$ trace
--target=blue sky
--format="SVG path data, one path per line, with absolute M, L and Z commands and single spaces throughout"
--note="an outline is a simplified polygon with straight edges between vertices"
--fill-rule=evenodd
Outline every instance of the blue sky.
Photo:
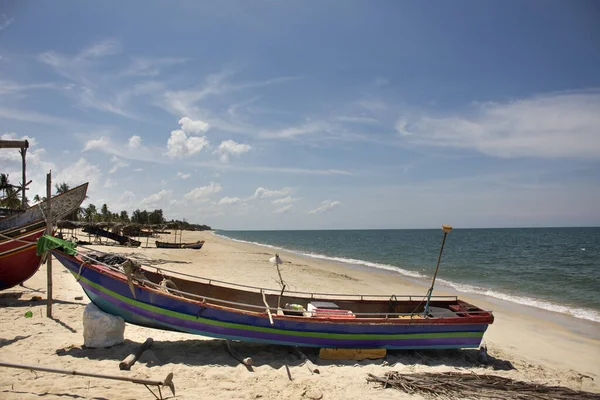
M 228 229 L 432 228 L 444 223 L 462 227 L 557 226 L 600 225 L 600 24 L 600 7 L 596 1 L 436 1 L 428 2 L 380 1 L 66 2 L 8 1 L 0 8 L 0 134 L 4 138 L 29 138 L 28 171 L 33 182 L 29 196 L 44 192 L 45 173 L 52 168 L 54 181 L 75 184 L 90 180 L 90 203 L 107 203 L 112 211 L 162 208 L 166 216 Z M 20 169 L 18 153 L 4 150 L 0 155 L 0 169 L 17 182 Z

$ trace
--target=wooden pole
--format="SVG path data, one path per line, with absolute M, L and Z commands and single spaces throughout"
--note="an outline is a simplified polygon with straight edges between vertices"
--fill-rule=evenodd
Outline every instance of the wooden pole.
M 47 298 L 46 315 L 48 318 L 52 318 L 52 302 L 53 296 L 52 289 L 53 291 L 52 272 L 52 257 L 51 252 L 47 252 Z M 51 198 L 52 181 L 51 178 L 51 170 L 47 175 L 47 195 L 46 224 L 47 222 L 46 233 L 48 235 L 52 235 L 53 223 L 52 219 Z
M 20 151 L 22 159 L 22 204 L 21 206 L 23 210 L 26 208 L 26 197 L 25 193 L 26 189 L 26 155 L 27 149 L 29 144 L 27 140 L 25 142 L 26 146 L 22 147 Z

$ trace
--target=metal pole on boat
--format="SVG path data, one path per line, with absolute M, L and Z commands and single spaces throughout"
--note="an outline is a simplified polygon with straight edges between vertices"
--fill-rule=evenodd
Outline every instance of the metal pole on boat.
M 447 234 L 452 231 L 452 227 L 447 225 L 442 225 L 442 229 L 443 233 L 444 233 L 440 251 L 438 258 L 436 267 L 431 286 L 427 294 L 427 301 L 424 309 L 424 313 L 426 316 L 429 312 L 429 308 L 431 296 L 433 291 L 435 282 L 439 267 L 444 246 Z

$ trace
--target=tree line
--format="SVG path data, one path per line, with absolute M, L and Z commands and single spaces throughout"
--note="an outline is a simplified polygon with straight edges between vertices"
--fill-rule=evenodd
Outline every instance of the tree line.
M 169 223 L 177 223 L 181 228 L 191 230 L 210 230 L 211 226 L 199 224 L 192 224 L 186 221 L 174 220 L 169 221 L 164 217 L 162 208 L 151 211 L 137 209 L 129 216 L 128 211 L 112 212 L 106 203 L 101 206 L 99 211 L 96 205 L 90 203 L 87 207 L 80 207 L 71 214 L 65 217 L 65 220 L 76 221 L 80 221 L 92 223 L 104 222 L 125 223 L 136 223 L 144 225 L 157 225 Z M 1 173 L 0 176 L 0 191 L 4 200 L 0 199 L 0 207 L 18 210 L 21 206 L 20 194 L 16 193 L 14 187 L 10 184 L 8 174 Z M 65 182 L 55 184 L 55 190 L 57 195 L 68 191 L 72 188 Z M 44 202 L 47 198 L 36 195 L 33 199 L 34 203 Z M 26 203 L 29 207 L 30 200 L 26 198 Z

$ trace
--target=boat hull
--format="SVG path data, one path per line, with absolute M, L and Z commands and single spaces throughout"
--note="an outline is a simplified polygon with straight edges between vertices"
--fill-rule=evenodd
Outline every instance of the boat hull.
M 153 328 L 183 332 L 218 338 L 283 345 L 329 348 L 439 349 L 460 348 L 477 348 L 480 344 L 484 333 L 491 321 L 482 318 L 464 319 L 459 323 L 428 320 L 372 319 L 363 318 L 334 320 L 328 319 L 273 316 L 273 325 L 266 313 L 248 312 L 187 299 L 146 287 L 134 286 L 134 297 L 125 279 L 116 279 L 115 274 L 84 264 L 79 259 L 55 251 L 56 258 L 75 275 L 90 300 L 105 312 L 122 317 L 129 323 Z
M 175 243 L 156 241 L 156 247 L 159 248 L 185 249 L 197 249 L 197 250 L 201 249 L 204 243 L 204 241 L 200 241 L 192 243 Z
M 46 229 L 45 214 L 46 202 L 43 202 L 10 217 L 0 220 L 0 291 L 10 288 L 19 284 L 30 278 L 39 268 L 41 259 L 36 253 L 36 240 L 43 235 Z M 53 222 L 69 214 L 79 207 L 86 195 L 88 184 L 86 183 L 60 195 L 53 197 L 51 203 Z
M 40 266 L 41 259 L 36 253 L 36 240 L 45 233 L 45 228 L 42 223 L 41 228 L 34 229 L 12 236 L 13 239 L 6 239 L 0 243 L 0 290 L 4 290 L 15 286 L 23 282 L 33 276 Z

